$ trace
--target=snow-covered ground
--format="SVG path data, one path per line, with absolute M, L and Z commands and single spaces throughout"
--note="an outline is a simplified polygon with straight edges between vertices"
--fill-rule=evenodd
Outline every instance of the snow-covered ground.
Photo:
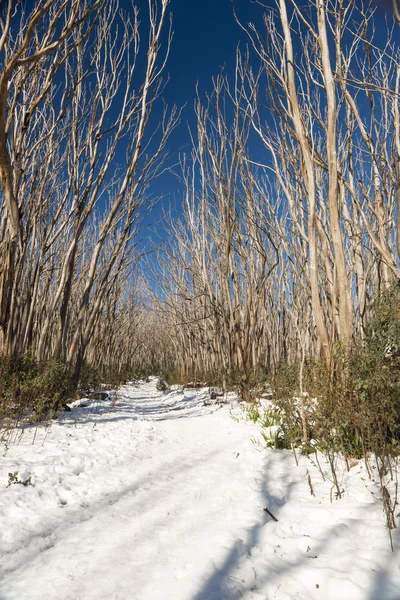
M 47 429 L 38 429 L 34 445 L 32 432 L 25 432 L 19 443 L 3 449 L 0 461 L 0 600 L 227 600 L 243 598 L 247 600 L 400 600 L 400 538 L 396 529 L 392 534 L 395 553 L 391 552 L 381 504 L 374 496 L 374 484 L 367 482 L 360 463 L 343 476 L 344 499 L 330 501 L 331 482 L 323 481 L 317 469 L 304 457 L 297 468 L 289 451 L 264 450 L 256 441 L 260 436 L 256 425 L 231 419 L 229 407 L 204 406 L 205 390 L 157 392 L 154 381 L 125 387 L 120 391 L 114 408 L 106 401 L 99 401 L 86 408 L 77 408 Z M 10 473 L 17 473 L 18 481 L 30 480 L 32 485 L 13 484 L 6 488 Z M 311 496 L 305 469 L 309 470 L 315 496 Z M 278 520 L 274 521 L 263 508 L 267 508 Z

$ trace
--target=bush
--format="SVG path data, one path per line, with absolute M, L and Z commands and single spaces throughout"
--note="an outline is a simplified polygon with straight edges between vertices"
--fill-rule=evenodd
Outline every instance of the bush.
M 164 382 L 166 385 L 183 384 L 188 383 L 191 379 L 187 376 L 182 378 L 180 374 L 177 369 L 171 368 L 170 369 L 166 369 L 161 372 L 159 380 Z M 161 391 L 163 390 L 158 390 Z
M 304 366 L 303 386 L 308 392 L 307 396 L 300 397 L 299 382 L 299 365 L 282 365 L 273 378 L 274 402 L 280 411 L 282 422 L 281 426 L 282 436 L 294 446 L 302 446 L 302 409 L 307 425 L 308 433 L 314 447 L 326 454 L 330 462 L 335 453 L 342 453 L 347 461 L 349 457 L 364 457 L 368 468 L 368 458 L 370 453 L 374 454 L 383 466 L 387 465 L 391 470 L 390 459 L 400 454 L 400 348 L 400 286 L 398 285 L 377 298 L 372 307 L 369 331 L 365 339 L 357 341 L 351 348 L 334 347 L 331 368 L 327 368 L 324 363 L 308 361 Z M 313 450 L 308 446 L 307 451 Z
M 102 379 L 99 369 L 85 361 L 83 365 L 80 373 L 79 384 L 79 388 L 86 391 L 89 390 L 94 390 L 98 388 Z
M 228 384 L 229 389 L 236 389 L 241 399 L 247 402 L 257 402 L 257 392 L 265 386 L 267 378 L 265 370 L 260 367 L 259 369 L 250 371 L 245 373 L 243 371 L 232 369 Z
M 61 401 L 71 389 L 70 377 L 67 369 L 62 362 L 53 360 L 39 364 L 28 356 L 15 361 L 2 356 L 0 375 L 0 421 L 9 420 L 17 421 L 23 418 L 27 418 L 32 421 L 38 421 L 49 416 L 58 410 Z
M 54 416 L 63 407 L 63 402 L 75 392 L 75 388 L 71 374 L 67 366 L 60 361 L 50 360 L 39 363 L 31 357 L 25 357 L 15 360 L 2 356 L 0 360 L 0 429 L 8 429 L 22 420 L 29 422 L 37 422 Z M 84 363 L 81 373 L 78 387 L 83 390 L 93 390 L 104 384 L 111 388 L 116 388 L 127 381 L 131 372 L 128 367 L 118 368 L 112 365 L 100 369 L 93 366 L 88 363 Z
M 116 388 L 130 380 L 145 378 L 146 376 L 144 372 L 140 372 L 126 365 L 106 365 L 99 368 L 94 366 L 89 363 L 85 362 L 80 373 L 79 384 L 79 388 L 83 390 L 93 390 L 97 389 L 101 386 L 111 389 Z

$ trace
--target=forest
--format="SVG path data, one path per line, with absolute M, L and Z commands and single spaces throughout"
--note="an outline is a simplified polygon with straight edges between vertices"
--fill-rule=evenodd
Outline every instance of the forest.
M 400 0 L 53 0 L 0 0 L 0 597 L 5 600 L 261 600 L 399 600 L 400 334 Z
M 367 457 L 371 451 L 391 470 L 400 448 L 400 15 L 396 0 L 384 31 L 375 25 L 376 4 L 356 0 L 311 0 L 302 6 L 295 0 L 282 0 L 263 6 L 264 16 L 259 22 L 245 22 L 232 4 L 232 18 L 247 42 L 238 46 L 233 77 L 216 69 L 208 95 L 198 93 L 194 107 L 169 106 L 162 100 L 168 81 L 168 60 L 174 40 L 173 0 L 157 0 L 120 7 L 119 0 L 47 0 L 28 3 L 6 0 L 1 3 L 0 68 L 0 419 L 3 432 L 24 419 L 39 421 L 57 413 L 75 392 L 157 374 L 161 386 L 195 381 L 237 391 L 242 399 L 253 403 L 268 387 L 282 416 L 282 435 L 273 442 L 278 447 L 307 447 L 311 439 L 328 453 Z M 147 217 L 158 203 L 152 185 L 167 169 L 175 172 L 178 203 L 165 208 L 156 233 L 146 234 Z M 182 125 L 184 111 L 194 111 L 195 127 L 187 133 L 188 149 L 169 160 L 169 138 Z

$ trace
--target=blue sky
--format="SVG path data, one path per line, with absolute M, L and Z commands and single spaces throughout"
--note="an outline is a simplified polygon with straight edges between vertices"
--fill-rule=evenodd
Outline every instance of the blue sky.
M 170 160 L 171 164 L 177 161 L 179 153 L 190 152 L 190 144 L 188 128 L 195 128 L 194 105 L 197 84 L 201 98 L 212 89 L 212 77 L 220 73 L 222 68 L 228 75 L 234 71 L 236 49 L 239 42 L 244 45 L 246 41 L 244 34 L 233 18 L 232 0 L 172 0 L 170 6 L 173 16 L 173 27 L 174 35 L 166 73 L 170 76 L 163 98 L 170 107 L 174 104 L 183 108 L 181 123 L 171 136 L 169 143 Z M 153 186 L 152 193 L 166 196 L 154 212 L 154 218 L 158 219 L 164 207 L 171 201 L 179 203 L 179 198 L 182 193 L 177 178 L 171 174 L 164 174 Z M 244 22 L 260 21 L 263 12 L 263 8 L 250 0 L 234 0 L 237 13 Z M 136 0 L 141 12 L 141 21 L 145 28 L 147 8 L 147 0 Z M 131 0 L 122 0 L 121 5 L 128 8 Z M 159 102 L 159 111 L 163 105 Z M 154 115 L 157 119 L 157 110 Z
M 210 89 L 212 76 L 217 74 L 223 66 L 229 72 L 234 67 L 235 59 L 235 52 L 238 42 L 243 39 L 243 32 L 234 20 L 231 0 L 172 0 L 171 4 L 174 20 L 174 37 L 170 60 L 168 65 L 171 79 L 166 96 L 178 104 L 189 103 L 186 117 L 190 119 L 189 113 L 192 108 L 195 95 L 195 88 L 197 81 L 201 92 Z M 239 15 L 246 21 L 259 19 L 263 12 L 261 7 L 248 0 L 236 0 L 236 9 Z

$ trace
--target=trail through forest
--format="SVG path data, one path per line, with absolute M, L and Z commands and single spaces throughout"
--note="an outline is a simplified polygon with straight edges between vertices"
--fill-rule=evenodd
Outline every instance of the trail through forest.
M 398 600 L 400 596 L 400 537 L 393 531 L 394 554 L 391 550 L 380 501 L 374 497 L 374 483 L 365 480 L 361 462 L 340 480 L 345 493 L 343 500 L 330 499 L 331 482 L 324 482 L 314 466 L 303 456 L 297 468 L 290 452 L 263 449 L 257 426 L 242 419 L 231 418 L 242 413 L 234 401 L 230 406 L 209 405 L 207 390 L 172 390 L 167 393 L 157 392 L 155 378 L 148 383 L 125 386 L 112 401 L 98 401 L 85 408 L 74 408 L 48 429 L 35 431 L 26 431 L 18 443 L 11 443 L 0 463 L 0 550 L 2 575 L 0 593 L 1 600 L 164 600 L 168 598 L 175 600 L 275 600 Z M 7 484 L 10 472 L 27 485 Z M 306 471 L 310 472 L 314 496 L 310 492 Z M 278 520 L 273 520 L 265 508 Z

